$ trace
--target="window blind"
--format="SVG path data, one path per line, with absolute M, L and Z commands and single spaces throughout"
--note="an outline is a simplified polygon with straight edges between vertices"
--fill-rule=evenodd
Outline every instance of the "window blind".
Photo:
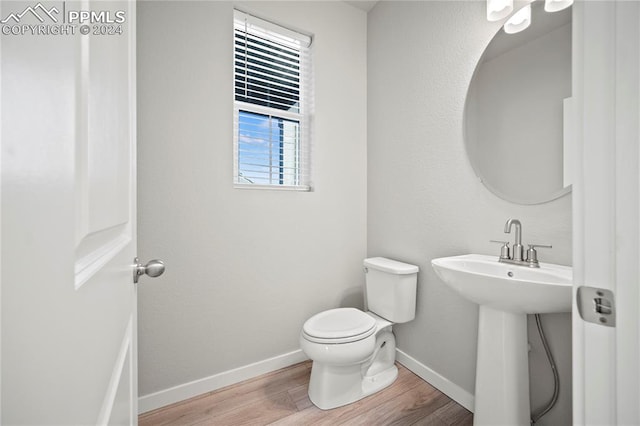
M 234 182 L 235 186 L 309 190 L 310 117 L 312 101 L 309 47 L 312 39 L 308 36 L 236 10 L 234 14 Z

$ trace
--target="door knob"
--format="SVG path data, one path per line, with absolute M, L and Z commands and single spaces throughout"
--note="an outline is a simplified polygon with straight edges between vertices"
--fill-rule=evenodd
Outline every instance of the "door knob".
M 155 259 L 150 261 L 145 265 L 140 264 L 137 256 L 134 260 L 134 268 L 133 277 L 134 283 L 138 283 L 139 277 L 146 274 L 150 277 L 157 277 L 163 274 L 165 267 L 163 261 Z

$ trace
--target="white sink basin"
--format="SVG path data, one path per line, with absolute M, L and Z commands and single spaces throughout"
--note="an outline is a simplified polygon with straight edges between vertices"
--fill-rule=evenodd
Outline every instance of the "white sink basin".
M 468 300 L 497 310 L 529 314 L 571 312 L 572 267 L 544 263 L 540 263 L 540 268 L 532 268 L 499 262 L 496 256 L 470 254 L 458 256 L 440 258 L 432 260 L 432 266 L 439 277 L 447 284 Z

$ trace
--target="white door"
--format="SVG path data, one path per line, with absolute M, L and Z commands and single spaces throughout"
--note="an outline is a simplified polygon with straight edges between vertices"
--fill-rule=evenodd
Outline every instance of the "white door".
M 2 424 L 137 424 L 136 288 L 132 280 L 136 244 L 135 5 L 133 1 L 106 2 L 36 1 L 4 2 L 0 3 L 1 115 L 2 323 L 2 373 L 1 404 Z
M 613 297 L 602 291 L 583 303 L 583 310 L 594 313 L 597 306 L 593 299 L 601 299 L 600 312 L 593 315 L 595 323 L 583 320 L 578 312 L 578 303 L 573 306 L 573 391 L 574 399 L 573 422 L 580 425 L 640 425 L 640 186 L 639 162 L 640 120 L 640 2 L 609 1 L 605 2 L 578 2 L 574 7 L 574 95 L 578 94 L 578 111 L 577 120 L 579 132 L 578 162 L 579 170 L 574 189 L 574 297 L 581 286 L 612 291 Z

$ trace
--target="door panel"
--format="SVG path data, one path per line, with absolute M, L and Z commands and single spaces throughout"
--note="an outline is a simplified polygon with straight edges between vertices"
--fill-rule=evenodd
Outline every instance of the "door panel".
M 136 424 L 137 414 L 136 327 L 136 289 L 132 281 L 136 247 L 135 162 L 135 2 L 54 2 L 42 3 L 57 18 L 42 25 L 59 25 L 69 11 L 124 12 L 123 34 L 92 34 L 102 23 L 88 22 L 92 33 L 59 35 L 1 34 L 1 60 L 2 210 L 2 377 L 2 424 Z M 36 23 L 37 19 L 27 8 L 37 8 L 38 2 L 4 2 L 0 2 L 0 20 L 19 13 L 20 25 Z
M 130 214 L 132 210 L 130 193 L 133 187 L 130 162 L 136 157 L 128 141 L 136 136 L 130 133 L 134 128 L 132 121 L 136 117 L 127 105 L 134 100 L 128 88 L 131 58 L 127 55 L 130 38 L 119 36 L 97 36 L 80 38 L 80 59 L 78 64 L 80 80 L 78 103 L 79 130 L 76 142 L 76 193 L 78 230 L 77 235 L 78 247 L 76 251 L 76 288 L 81 285 L 133 239 Z M 112 10 L 120 10 L 117 2 L 99 2 L 98 7 L 110 6 Z
M 575 308 L 573 314 L 573 357 L 574 423 L 587 425 L 640 424 L 640 345 L 640 303 L 638 254 L 640 245 L 640 176 L 639 172 L 640 62 L 640 6 L 638 2 L 614 1 L 574 3 L 574 51 L 577 59 L 574 65 L 574 93 L 578 93 L 579 105 L 576 118 L 580 135 L 576 153 L 579 162 L 574 198 L 574 288 L 589 286 L 612 290 L 615 302 L 615 328 L 583 321 Z

